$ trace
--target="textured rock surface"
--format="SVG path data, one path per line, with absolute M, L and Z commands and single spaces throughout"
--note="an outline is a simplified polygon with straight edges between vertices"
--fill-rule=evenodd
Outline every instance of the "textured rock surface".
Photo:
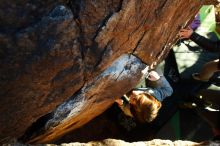
M 21 137 L 31 125 L 41 117 L 50 113 L 49 121 L 42 122 L 47 125 L 41 125 L 41 130 L 33 134 L 34 135 L 30 141 L 35 142 L 47 142 L 58 137 L 67 132 L 81 126 L 107 109 L 113 102 L 114 98 L 121 95 L 130 89 L 136 84 L 140 77 L 140 71 L 143 67 L 139 59 L 148 64 L 157 63 L 161 61 L 166 55 L 175 39 L 177 32 L 190 18 L 194 16 L 199 7 L 204 1 L 196 0 L 160 0 L 156 1 L 144 0 L 118 0 L 108 1 L 98 0 L 94 1 L 88 0 L 79 0 L 59 1 L 55 2 L 50 0 L 42 1 L 30 1 L 26 0 L 16 1 L 0 1 L 0 89 L 0 126 L 0 143 L 15 138 Z M 111 64 L 119 58 L 119 67 Z
M 217 145 L 220 143 L 216 142 L 201 142 L 201 143 L 189 141 L 185 141 L 179 140 L 175 141 L 167 140 L 156 139 L 149 141 L 131 142 L 133 143 L 126 142 L 121 140 L 111 139 L 104 139 L 106 140 L 98 141 L 93 141 L 86 143 L 77 143 L 79 142 L 71 143 L 67 143 L 61 144 L 61 146 L 92 146 L 96 145 L 101 146 L 136 146 L 162 146 L 160 145 L 167 146 L 192 146 Z M 23 144 L 16 143 L 14 144 L 8 144 L 4 146 L 26 146 Z M 59 146 L 59 145 L 47 144 L 45 145 L 50 146 Z M 39 146 L 45 146 L 44 144 L 40 144 Z
M 115 98 L 120 96 L 127 92 L 136 85 L 142 76 L 141 71 L 145 66 L 140 60 L 135 57 L 131 55 L 123 55 L 118 59 L 107 69 L 98 76 L 84 86 L 76 95 L 71 97 L 71 99 L 57 107 L 54 111 L 51 118 L 45 123 L 45 127 L 42 128 L 46 133 L 40 136 L 29 141 L 30 143 L 34 143 L 40 141 L 44 143 L 51 141 L 55 137 L 59 137 L 63 135 L 63 134 L 72 130 L 78 128 L 86 123 L 104 111 L 111 106 Z
M 41 116 L 46 114 L 49 112 L 83 86 L 84 82 L 83 69 L 83 65 L 79 42 L 77 40 L 79 36 L 79 31 L 75 22 L 71 11 L 63 6 L 56 6 L 53 10 L 34 25 L 18 31 L 14 33 L 4 33 L 0 34 L 1 57 L 0 72 L 0 93 L 1 97 L 0 102 L 1 103 L 0 112 L 1 116 L 0 121 L 0 139 L 2 140 L 14 137 L 20 137 L 28 127 Z

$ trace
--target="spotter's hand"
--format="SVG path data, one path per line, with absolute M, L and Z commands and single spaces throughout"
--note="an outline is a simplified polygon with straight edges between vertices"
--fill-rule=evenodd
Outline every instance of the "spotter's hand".
M 189 39 L 191 36 L 193 32 L 193 30 L 192 29 L 188 27 L 187 29 L 182 29 L 178 32 L 180 33 L 178 34 L 181 39 Z

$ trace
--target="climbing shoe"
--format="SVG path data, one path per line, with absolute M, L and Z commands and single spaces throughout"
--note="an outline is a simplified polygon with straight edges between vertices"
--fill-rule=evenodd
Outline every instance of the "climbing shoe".
M 193 73 L 192 76 L 193 79 L 198 81 L 207 82 L 210 80 L 208 79 L 201 79 L 199 75 L 199 73 Z

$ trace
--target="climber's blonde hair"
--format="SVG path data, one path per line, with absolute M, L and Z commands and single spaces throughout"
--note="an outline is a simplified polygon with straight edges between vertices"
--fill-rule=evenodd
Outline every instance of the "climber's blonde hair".
M 161 102 L 160 102 L 152 96 L 146 93 L 141 93 L 137 95 L 135 95 L 131 93 L 130 96 L 134 96 L 132 97 L 136 100 L 135 104 L 131 104 L 131 112 L 136 119 L 140 122 L 142 123 L 145 122 L 151 122 L 157 117 L 159 110 L 161 107 Z

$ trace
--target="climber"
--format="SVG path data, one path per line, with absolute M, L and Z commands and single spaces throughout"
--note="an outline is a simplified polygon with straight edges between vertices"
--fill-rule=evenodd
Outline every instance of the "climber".
M 149 73 L 147 68 L 141 73 L 144 73 L 146 78 L 147 78 L 147 81 L 152 82 L 150 87 L 142 88 L 136 88 L 131 91 L 125 95 L 120 99 L 117 99 L 116 101 L 118 105 L 127 116 L 133 117 L 138 121 L 142 123 L 146 122 L 150 122 L 154 120 L 157 116 L 158 111 L 161 107 L 161 103 L 166 97 L 170 96 L 173 92 L 173 90 L 169 83 L 163 75 L 159 75 L 159 73 L 153 70 L 152 69 Z

